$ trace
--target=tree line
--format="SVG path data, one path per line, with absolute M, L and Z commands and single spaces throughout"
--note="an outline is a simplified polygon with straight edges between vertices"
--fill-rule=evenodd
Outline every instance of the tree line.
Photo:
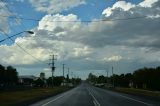
M 39 78 L 34 81 L 33 82 L 34 85 L 37 86 L 42 87 L 49 86 L 47 87 L 56 86 L 61 86 L 63 82 L 66 83 L 73 83 L 71 84 L 76 85 L 80 83 L 81 81 L 81 79 L 79 78 L 73 78 L 69 79 L 65 78 L 62 76 L 54 76 L 52 81 L 52 77 L 46 78 L 48 79 L 43 79 Z
M 0 86 L 12 86 L 17 84 L 18 82 L 18 74 L 15 68 L 11 66 L 4 67 L 3 65 L 0 65 Z
M 11 67 L 13 66 L 8 66 L 6 67 L 2 65 L 0 65 L 0 89 L 8 89 L 23 87 L 21 88 L 26 87 L 44 87 L 57 86 L 61 86 L 61 85 L 65 80 L 65 83 L 73 83 L 71 84 L 76 85 L 80 83 L 81 81 L 81 79 L 79 78 L 69 78 L 68 74 L 66 78 L 62 76 L 54 76 L 52 81 L 52 77 L 46 78 L 45 77 L 45 73 L 40 73 L 40 77 L 30 78 L 27 77 L 23 78 L 19 78 L 18 73 L 16 69 L 17 68 Z
M 109 77 L 103 76 L 104 75 L 99 76 L 93 75 L 91 72 L 88 76 L 88 80 L 93 83 L 102 83 L 111 84 L 116 87 L 130 87 L 143 89 L 156 90 L 160 90 L 160 67 L 152 68 L 145 68 L 147 67 L 136 70 L 132 73 L 121 74 L 119 75 L 115 74 Z

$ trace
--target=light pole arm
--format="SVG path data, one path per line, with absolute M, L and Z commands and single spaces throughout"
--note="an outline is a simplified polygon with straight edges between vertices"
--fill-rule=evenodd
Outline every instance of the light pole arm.
M 34 34 L 34 32 L 30 31 L 23 31 L 21 32 L 20 32 L 11 36 L 8 37 L 2 40 L 0 40 L 0 43 L 6 40 L 18 35 L 23 33 L 26 32 L 30 34 Z

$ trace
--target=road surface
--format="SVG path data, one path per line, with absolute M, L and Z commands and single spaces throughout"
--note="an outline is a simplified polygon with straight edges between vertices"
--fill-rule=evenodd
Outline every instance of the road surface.
M 77 87 L 71 90 L 53 97 L 51 97 L 42 101 L 36 103 L 31 105 L 32 106 L 160 106 L 160 101 L 146 100 L 148 99 L 136 96 L 120 93 L 115 92 L 106 90 L 100 88 L 94 87 L 84 82 L 85 83 L 83 83 Z

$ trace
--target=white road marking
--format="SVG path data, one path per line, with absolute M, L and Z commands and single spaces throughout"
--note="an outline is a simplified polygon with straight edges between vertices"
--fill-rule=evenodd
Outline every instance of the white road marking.
M 61 98 L 67 94 L 59 96 L 58 97 L 42 105 L 43 106 L 45 106 L 52 102 L 53 102 Z
M 117 94 L 120 96 L 129 100 L 130 100 L 144 104 L 148 106 L 155 106 L 152 104 L 150 104 L 139 100 L 128 97 L 120 94 Z
M 94 106 L 97 106 L 96 102 L 94 100 L 93 102 Z
M 54 99 L 40 106 L 45 106 L 51 103 L 52 102 L 53 102 L 63 97 L 69 93 L 74 91 L 72 90 L 78 89 L 78 87 L 74 88 L 70 91 L 66 92 L 66 93 L 61 95 Z
M 70 93 L 79 88 L 80 87 L 76 87 L 72 89 L 73 90 L 68 91 L 54 99 L 40 106 L 45 106 L 51 103 L 52 102 L 53 102 L 63 97 L 69 93 Z
M 149 106 L 155 106 L 153 105 L 148 103 L 138 100 L 132 98 L 122 95 L 119 94 L 119 96 L 120 96 L 127 99 L 141 103 Z
M 91 90 L 87 89 L 89 93 L 93 99 L 93 102 L 95 106 L 102 106 L 100 104 L 91 92 Z

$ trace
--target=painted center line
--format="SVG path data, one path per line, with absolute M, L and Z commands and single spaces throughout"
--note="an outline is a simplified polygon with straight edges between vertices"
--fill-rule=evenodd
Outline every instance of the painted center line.
M 90 91 L 88 87 L 87 89 L 89 93 L 93 99 L 93 102 L 95 106 L 102 106 L 100 104 L 92 93 L 91 90 Z

